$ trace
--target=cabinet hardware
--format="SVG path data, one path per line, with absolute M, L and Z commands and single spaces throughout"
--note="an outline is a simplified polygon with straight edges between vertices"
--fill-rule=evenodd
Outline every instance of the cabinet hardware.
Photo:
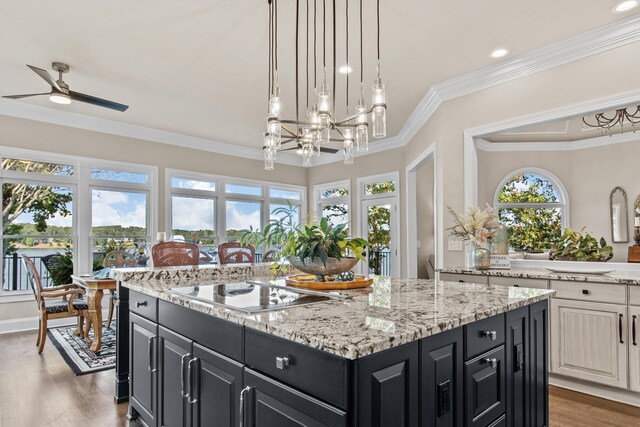
M 157 368 L 152 368 L 153 356 L 153 343 L 154 341 L 157 337 L 155 335 L 148 338 L 148 371 L 152 373 L 156 373 L 157 372 Z
M 495 358 L 486 358 L 485 361 L 491 368 L 496 368 L 497 366 L 497 359 Z
M 136 302 L 136 307 L 138 308 L 147 306 L 147 301 L 144 301 L 140 302 Z
M 632 344 L 635 346 L 637 346 L 636 335 L 636 315 L 633 315 L 632 318 Z
M 251 390 L 251 387 L 247 386 L 241 391 L 240 396 L 239 413 L 240 411 L 239 418 L 239 427 L 244 427 L 245 422 L 244 417 L 245 395 L 247 393 Z
M 513 287 L 520 287 L 520 285 L 516 284 L 514 284 Z
M 191 381 L 192 373 L 192 363 L 197 363 L 199 362 L 199 358 L 195 357 L 189 361 L 188 366 L 189 388 L 189 396 L 190 394 L 189 403 L 192 404 L 196 404 L 198 401 L 199 396 L 195 396 L 193 389 L 194 383 L 197 381 Z M 197 392 L 199 384 L 196 388 Z M 195 378 L 199 377 L 196 374 Z
M 589 295 L 589 290 L 587 289 L 582 289 L 582 294 L 587 295 Z
M 440 417 L 450 412 L 450 380 L 447 380 L 437 385 L 437 416 Z
M 188 393 L 185 392 L 185 383 L 184 379 L 185 375 L 185 359 L 191 356 L 188 352 L 187 354 L 183 355 L 181 359 L 181 395 L 184 399 L 185 397 L 189 397 Z
M 623 335 L 622 337 L 623 329 L 622 323 L 623 319 L 623 314 L 619 314 L 619 323 L 618 327 L 619 331 L 620 344 L 624 344 Z
M 290 364 L 290 360 L 289 357 L 276 357 L 276 368 L 282 370 L 286 369 L 288 368 Z
M 492 341 L 495 341 L 497 338 L 497 332 L 495 331 L 484 331 L 484 333 L 483 333 L 485 337 Z

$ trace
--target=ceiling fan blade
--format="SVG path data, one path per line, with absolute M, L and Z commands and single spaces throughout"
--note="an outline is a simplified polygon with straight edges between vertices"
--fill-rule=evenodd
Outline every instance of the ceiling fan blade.
M 279 152 L 289 151 L 301 149 L 299 148 L 301 147 L 297 146 L 295 147 L 279 150 Z
M 129 106 L 111 101 L 88 95 L 72 91 L 69 91 L 69 95 L 71 99 L 76 101 L 83 102 L 98 106 L 115 110 L 123 112 L 127 110 Z
M 6 96 L 2 96 L 2 98 L 14 99 L 18 99 L 28 97 L 45 95 L 49 95 L 51 93 L 49 92 L 45 92 L 47 93 L 30 94 L 16 95 Z
M 337 153 L 342 150 L 322 147 L 320 149 L 321 152 L 333 154 Z
M 37 67 L 32 66 L 27 64 L 27 66 L 37 74 L 43 79 L 51 86 L 60 92 L 64 92 L 63 91 L 52 76 L 45 70 Z

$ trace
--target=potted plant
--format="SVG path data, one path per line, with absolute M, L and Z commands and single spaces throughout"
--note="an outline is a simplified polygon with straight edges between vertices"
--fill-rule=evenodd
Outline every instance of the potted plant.
M 579 232 L 567 227 L 556 248 L 552 249 L 549 259 L 553 260 L 576 261 L 586 261 L 605 262 L 609 260 L 613 257 L 613 250 L 612 246 L 608 245 L 604 238 L 597 239 L 590 234 L 585 232 L 584 228 Z
M 276 273 L 282 269 L 282 261 L 286 260 L 297 269 L 303 272 L 316 275 L 316 281 L 325 281 L 325 275 L 342 273 L 352 269 L 359 260 L 365 260 L 365 247 L 370 244 L 365 240 L 360 238 L 349 238 L 345 223 L 333 227 L 326 218 L 322 218 L 319 224 L 298 224 L 298 216 L 299 206 L 294 206 L 289 203 L 287 207 L 278 208 L 272 212 L 273 217 L 263 231 L 250 231 L 243 234 L 241 238 L 241 242 L 272 248 L 275 252 L 273 269 Z
M 449 207 L 448 209 L 453 218 L 454 225 L 448 229 L 451 236 L 458 238 L 473 245 L 473 264 L 476 269 L 482 270 L 490 268 L 490 251 L 482 246 L 487 246 L 491 241 L 493 231 L 500 223 L 492 208 L 487 203 L 487 207 L 483 210 L 477 206 L 472 206 L 467 209 L 464 215 L 457 214 L 454 210 Z

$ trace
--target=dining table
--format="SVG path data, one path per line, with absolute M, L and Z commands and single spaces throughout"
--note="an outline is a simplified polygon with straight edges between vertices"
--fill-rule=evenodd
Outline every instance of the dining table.
M 104 295 L 104 291 L 108 290 L 112 297 L 115 293 L 117 282 L 111 278 L 96 278 L 89 274 L 80 274 L 76 275 L 72 275 L 72 282 L 86 290 L 86 297 L 90 319 L 89 319 L 94 328 L 93 340 L 89 337 L 88 332 L 84 334 L 91 351 L 96 352 L 100 351 L 102 343 L 102 327 L 103 323 L 102 316 L 102 300 Z M 86 325 L 89 326 L 89 321 Z

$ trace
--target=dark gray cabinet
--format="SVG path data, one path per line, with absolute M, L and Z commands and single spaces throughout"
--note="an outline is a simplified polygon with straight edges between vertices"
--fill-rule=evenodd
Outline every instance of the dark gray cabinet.
M 458 328 L 421 340 L 420 345 L 421 354 L 420 358 L 421 368 L 420 391 L 421 427 L 461 427 L 463 423 L 463 333 L 462 328 Z
M 530 408 L 530 425 L 533 427 L 549 426 L 548 389 L 548 302 L 549 301 L 545 300 L 534 304 L 529 307 L 530 312 L 529 317 L 529 330 L 530 334 L 529 338 L 530 348 L 529 375 L 530 373 L 529 384 L 530 395 L 528 407 Z
M 346 427 L 348 423 L 346 412 L 320 401 L 248 368 L 245 371 L 245 387 L 242 392 L 242 408 L 243 426 L 250 427 L 298 427 L 302 426 L 317 427 L 329 426 L 334 427 Z M 398 424 L 385 424 L 389 425 L 400 425 Z
M 189 390 L 189 384 L 187 376 L 188 368 L 192 353 L 192 341 L 160 325 L 159 329 L 158 366 L 159 389 L 158 408 L 158 425 L 165 427 L 179 427 L 191 425 Z
M 529 393 L 528 384 L 529 374 L 528 370 L 529 366 L 529 307 L 524 307 L 519 309 L 506 313 L 506 341 L 505 346 L 506 350 L 507 392 L 508 399 L 507 404 L 506 418 L 509 424 L 515 426 L 527 426 L 529 422 Z
M 487 352 L 465 363 L 465 425 L 469 427 L 484 427 L 503 414 L 506 409 L 506 399 L 505 356 L 504 345 Z
M 144 423 L 150 426 L 156 426 L 157 410 L 157 376 L 158 372 L 157 353 L 158 326 L 152 322 L 132 313 L 130 317 L 129 329 L 130 343 L 130 405 L 139 415 Z
M 419 344 L 418 341 L 378 353 L 359 360 L 357 370 L 358 410 L 358 426 L 364 426 L 383 427 L 387 426 L 408 427 L 418 426 L 419 414 L 418 394 L 419 390 Z
M 193 347 L 193 358 L 189 363 L 189 371 L 192 401 L 193 426 L 229 427 L 239 425 L 239 398 L 243 380 L 243 368 L 242 364 L 204 347 L 194 342 Z

